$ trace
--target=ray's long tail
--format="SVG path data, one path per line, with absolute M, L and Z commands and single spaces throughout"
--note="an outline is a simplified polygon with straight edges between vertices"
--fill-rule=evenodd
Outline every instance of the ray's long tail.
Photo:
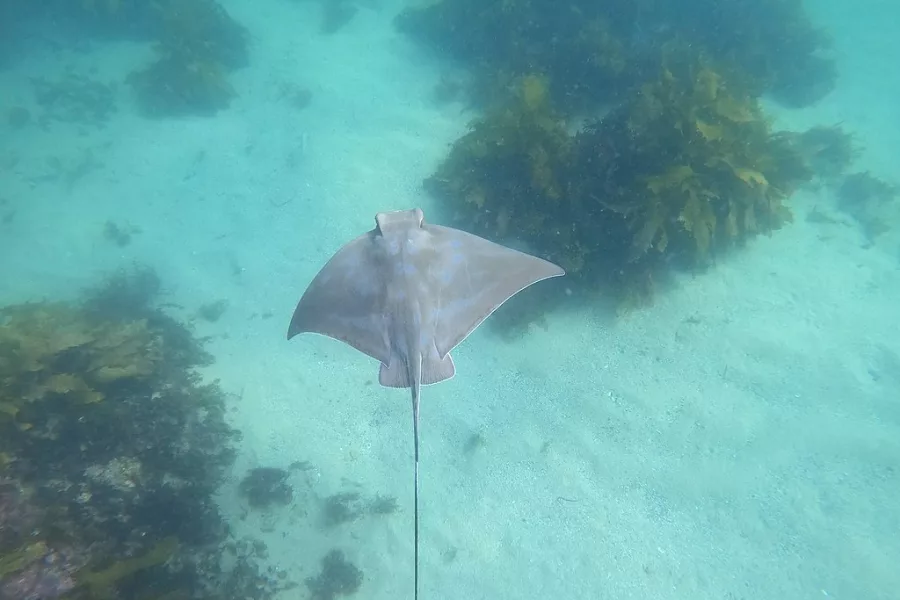
M 414 598 L 417 600 L 418 596 L 419 546 L 419 504 L 418 500 L 419 490 L 419 383 L 416 379 L 411 388 L 412 393 L 413 415 L 414 445 Z

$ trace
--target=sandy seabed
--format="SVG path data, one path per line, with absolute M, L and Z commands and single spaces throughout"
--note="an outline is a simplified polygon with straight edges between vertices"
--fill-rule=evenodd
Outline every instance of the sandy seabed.
M 454 352 L 458 377 L 425 390 L 422 411 L 422 598 L 747 599 L 895 599 L 900 591 L 900 246 L 894 233 L 870 243 L 858 225 L 835 210 L 830 191 L 801 192 L 792 201 L 796 223 L 729 257 L 707 273 L 683 276 L 652 306 L 615 321 L 581 297 L 512 344 L 482 327 Z M 265 540 L 270 562 L 298 581 L 317 572 L 321 556 L 337 546 L 366 573 L 359 597 L 392 599 L 412 597 L 412 432 L 408 396 L 377 386 L 377 364 L 334 341 L 314 336 L 285 341 L 287 322 L 304 288 L 333 250 L 371 225 L 375 211 L 433 205 L 420 186 L 473 115 L 457 105 L 437 107 L 429 99 L 441 73 L 433 59 L 391 28 L 392 9 L 365 5 L 350 25 L 333 36 L 317 36 L 316 3 L 232 0 L 223 4 L 254 33 L 251 65 L 233 76 L 239 95 L 230 109 L 212 118 L 152 122 L 139 117 L 123 89 L 119 110 L 102 130 L 61 125 L 18 132 L 1 143 L 21 157 L 2 193 L 22 206 L 0 240 L 3 303 L 46 297 L 67 297 L 114 269 L 137 262 L 157 268 L 177 313 L 189 319 L 203 303 L 226 299 L 229 308 L 217 323 L 196 322 L 218 361 L 206 372 L 234 396 L 233 423 L 245 433 L 234 478 L 222 490 L 222 503 L 239 532 Z M 900 49 L 888 24 L 899 19 L 890 3 L 875 3 L 866 11 L 818 2 L 809 6 L 834 35 L 841 76 L 839 88 L 813 109 L 776 111 L 784 129 L 842 122 L 867 147 L 859 164 L 888 179 L 895 178 L 900 135 L 900 74 L 893 68 Z M 116 81 L 147 58 L 147 47 L 121 43 L 66 54 L 37 52 L 0 78 L 10 105 L 30 103 L 29 76 L 93 68 L 98 79 Z M 306 460 L 311 470 L 294 473 L 295 498 L 291 507 L 246 517 L 235 487 L 246 468 L 287 465 Z M 343 492 L 397 497 L 397 512 L 324 529 L 317 517 L 322 498 Z M 120 249 L 101 236 L 107 220 L 139 228 L 130 245 Z M 300 112 L 279 98 L 285 82 L 310 88 L 312 106 Z M 836 223 L 809 222 L 803 217 L 815 208 L 834 216 Z M 47 179 L 49 164 L 74 175 Z M 306 598 L 302 584 L 283 598 Z

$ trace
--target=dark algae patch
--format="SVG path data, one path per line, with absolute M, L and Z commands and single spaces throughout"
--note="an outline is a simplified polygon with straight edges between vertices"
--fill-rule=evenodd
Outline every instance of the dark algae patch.
M 280 584 L 259 569 L 253 555 L 240 555 L 223 562 L 223 551 L 234 540 L 213 497 L 232 463 L 238 432 L 225 422 L 225 395 L 216 383 L 204 383 L 195 370 L 213 360 L 189 329 L 157 307 L 158 279 L 150 269 L 115 274 L 76 301 L 16 304 L 0 308 L 0 597 L 4 600 L 88 600 L 121 598 L 264 599 L 273 597 Z

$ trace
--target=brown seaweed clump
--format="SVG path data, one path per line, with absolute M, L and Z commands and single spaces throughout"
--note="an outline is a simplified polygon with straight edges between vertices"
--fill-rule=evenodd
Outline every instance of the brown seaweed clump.
M 710 61 L 701 59 L 688 61 L 667 61 L 656 80 L 645 84 L 619 109 L 587 127 L 577 138 L 579 158 L 577 188 L 583 204 L 598 206 L 607 221 L 614 214 L 628 233 L 629 242 L 624 257 L 630 264 L 653 256 L 678 256 L 692 265 L 704 265 L 717 250 L 746 241 L 755 234 L 771 232 L 792 219 L 785 202 L 798 186 L 810 180 L 811 173 L 793 145 L 791 135 L 773 132 L 754 97 L 741 89 L 740 82 L 716 69 Z
M 85 319 L 75 308 L 63 303 L 37 303 L 6 307 L 0 311 L 5 326 L 0 331 L 0 412 L 22 432 L 47 425 L 42 401 L 65 397 L 68 402 L 80 405 L 102 402 L 114 386 L 151 375 L 161 358 L 160 340 L 148 327 L 146 321 L 115 323 Z
M 77 302 L 37 302 L 8 306 L 0 310 L 0 598 L 22 600 L 85 600 L 156 597 L 210 599 L 236 594 L 242 597 L 263 599 L 272 597 L 277 585 L 260 573 L 251 557 L 240 557 L 235 570 L 223 570 L 221 554 L 230 534 L 213 498 L 235 456 L 232 444 L 238 433 L 225 423 L 225 396 L 216 384 L 202 384 L 194 369 L 212 360 L 187 329 L 156 307 L 153 295 L 159 289 L 157 277 L 147 270 L 115 276 Z
M 146 115 L 156 117 L 189 114 L 212 114 L 227 107 L 236 94 L 228 79 L 228 72 L 247 64 L 247 32 L 214 0 L 166 0 L 151 5 L 154 11 L 152 15 L 160 32 L 157 47 L 158 58 L 150 65 L 131 74 L 129 80 L 134 89 L 140 107 Z
M 487 112 L 455 146 L 425 186 L 453 206 L 450 212 L 458 223 L 496 240 L 515 236 L 589 285 L 646 281 L 654 268 L 675 263 L 692 269 L 709 264 L 720 251 L 744 243 L 757 234 L 771 232 L 792 219 L 786 201 L 797 187 L 811 180 L 812 171 L 794 135 L 772 130 L 756 98 L 740 77 L 683 48 L 669 47 L 656 77 L 633 89 L 620 105 L 572 135 L 565 119 L 552 109 L 547 80 L 536 75 L 523 78 L 510 102 Z
M 803 133 L 775 131 L 758 102 L 763 94 L 794 107 L 813 104 L 831 91 L 837 75 L 828 36 L 809 19 L 801 0 L 698 0 L 688 5 L 661 0 L 577 0 L 562 5 L 552 0 L 443 0 L 409 6 L 395 20 L 400 31 L 452 58 L 455 67 L 467 69 L 461 83 L 441 90 L 449 97 L 465 96 L 484 111 L 425 184 L 428 191 L 449 204 L 449 218 L 459 226 L 500 241 L 516 241 L 564 267 L 578 284 L 645 298 L 655 289 L 654 276 L 677 266 L 693 269 L 710 265 L 721 252 L 778 229 L 792 219 L 787 202 L 797 187 L 817 180 L 831 184 L 842 177 L 858 152 L 854 139 L 839 127 L 815 127 Z M 545 308 L 561 298 L 548 296 L 537 302 Z

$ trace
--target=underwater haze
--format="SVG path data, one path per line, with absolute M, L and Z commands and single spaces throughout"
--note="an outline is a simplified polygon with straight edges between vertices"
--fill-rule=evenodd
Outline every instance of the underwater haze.
M 194 599 L 413 599 L 413 433 L 409 391 L 379 386 L 377 362 L 326 336 L 286 337 L 291 315 L 314 276 L 342 245 L 374 227 L 377 212 L 420 207 L 428 222 L 461 229 L 560 264 L 567 276 L 540 282 L 508 301 L 454 351 L 455 378 L 423 389 L 420 420 L 419 590 L 421 599 L 894 600 L 900 596 L 900 144 L 899 6 L 886 1 L 788 0 L 120 0 L 0 0 L 0 600 Z

